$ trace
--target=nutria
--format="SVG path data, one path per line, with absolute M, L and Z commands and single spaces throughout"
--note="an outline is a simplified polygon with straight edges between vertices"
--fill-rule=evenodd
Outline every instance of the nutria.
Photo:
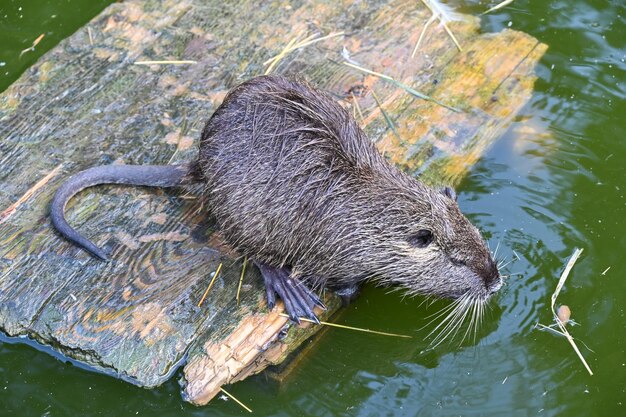
M 315 320 L 314 307 L 323 305 L 312 290 L 326 287 L 348 293 L 364 281 L 403 287 L 410 294 L 426 294 L 463 300 L 465 305 L 481 303 L 501 287 L 501 276 L 480 233 L 459 210 L 454 193 L 450 188 L 432 189 L 389 163 L 377 150 L 347 111 L 328 95 L 303 81 L 276 76 L 262 76 L 250 80 L 231 90 L 203 128 L 197 160 L 189 164 L 168 166 L 133 166 L 115 165 L 91 168 L 73 176 L 56 192 L 51 209 L 52 222 L 61 234 L 99 258 L 106 259 L 106 254 L 70 227 L 64 219 L 64 208 L 70 198 L 85 187 L 107 183 L 168 187 L 201 181 L 209 212 L 215 218 L 227 242 L 240 253 L 254 260 L 264 278 L 269 308 L 274 306 L 276 294 L 282 299 L 291 318 L 306 317 Z

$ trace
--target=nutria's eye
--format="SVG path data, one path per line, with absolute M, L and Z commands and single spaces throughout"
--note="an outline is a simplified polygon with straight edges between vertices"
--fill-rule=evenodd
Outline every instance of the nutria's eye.
M 416 233 L 408 237 L 408 241 L 410 244 L 419 248 L 424 248 L 428 246 L 433 240 L 434 236 L 430 230 L 422 229 Z
M 450 261 L 451 259 L 452 264 L 456 265 L 457 266 L 466 266 L 467 264 L 464 260 L 451 258 Z

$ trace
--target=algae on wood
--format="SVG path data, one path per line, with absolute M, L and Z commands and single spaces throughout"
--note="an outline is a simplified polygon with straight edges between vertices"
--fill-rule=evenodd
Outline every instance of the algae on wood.
M 283 3 L 154 0 L 118 2 L 47 54 L 0 97 L 0 328 L 10 336 L 26 335 L 88 365 L 143 386 L 155 386 L 168 379 L 184 360 L 185 399 L 200 405 L 209 401 L 223 384 L 234 382 L 282 360 L 318 327 L 295 328 L 276 312 L 267 313 L 260 277 L 255 268 L 248 268 L 239 307 L 235 299 L 242 261 L 224 245 L 192 192 L 104 186 L 81 193 L 67 208 L 68 221 L 82 233 L 111 252 L 113 261 L 101 263 L 57 236 L 46 215 L 53 192 L 69 174 L 100 163 L 167 164 L 192 159 L 201 127 L 231 87 L 266 70 L 262 63 L 278 53 L 300 33 L 312 34 L 345 33 L 283 56 L 274 72 L 302 75 L 352 109 L 370 137 L 391 161 L 431 182 L 456 183 L 507 126 L 532 93 L 534 66 L 547 47 L 526 34 L 509 30 L 494 34 L 479 34 L 477 17 L 449 24 L 464 49 L 460 53 L 441 27 L 431 24 L 414 59 L 410 55 L 430 12 L 418 1 L 392 1 L 376 4 L 318 1 L 296 6 Z M 359 65 L 387 75 L 462 111 L 456 112 L 416 97 L 374 75 L 365 75 L 342 64 L 347 52 Z M 197 304 L 219 262 L 225 267 L 206 301 L 199 308 Z M 139 60 L 196 60 L 190 65 L 132 65 Z M 370 93 L 374 91 L 396 131 L 391 130 Z M 331 299 L 325 318 L 338 308 L 337 299 Z

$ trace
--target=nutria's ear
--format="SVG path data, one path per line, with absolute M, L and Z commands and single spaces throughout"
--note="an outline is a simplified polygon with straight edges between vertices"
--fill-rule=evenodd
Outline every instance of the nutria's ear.
M 451 199 L 455 201 L 457 201 L 457 196 L 455 192 L 451 187 L 445 186 L 440 189 L 440 192 Z

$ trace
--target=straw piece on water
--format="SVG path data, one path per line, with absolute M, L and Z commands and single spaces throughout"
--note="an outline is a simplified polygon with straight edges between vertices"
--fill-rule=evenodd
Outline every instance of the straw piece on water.
M 198 61 L 188 60 L 156 60 L 152 61 L 148 60 L 149 61 L 136 61 L 132 64 L 137 65 L 161 65 L 168 64 L 175 65 L 196 64 L 197 62 Z
M 566 266 L 558 282 L 555 290 L 551 297 L 551 308 L 556 317 L 554 305 L 555 307 L 556 300 L 564 284 L 567 279 L 569 274 L 575 263 L 581 254 L 583 249 L 576 248 L 573 253 Z
M 371 90 L 372 94 L 373 97 L 385 120 L 387 124 L 396 136 L 397 138 L 401 140 L 401 138 L 393 122 L 389 116 L 385 111 L 382 106 L 382 105 L 377 96 L 373 90 Z
M 247 262 L 248 260 L 246 255 L 243 262 L 242 269 L 242 270 L 240 278 L 238 285 L 236 296 L 237 305 L 239 306 L 240 302 L 240 292 L 242 287 L 243 279 L 245 274 Z
M 450 110 L 456 112 L 460 112 L 460 110 L 454 107 L 445 104 L 429 96 L 419 92 L 411 87 L 404 84 L 387 75 L 370 70 L 348 62 L 344 62 L 344 66 L 345 65 L 352 68 L 381 78 L 389 82 L 402 89 L 408 93 L 418 98 L 428 101 L 432 102 Z
M 573 338 L 559 319 L 557 311 L 555 308 L 557 298 L 560 293 L 569 274 L 575 263 L 581 254 L 583 249 L 576 248 L 569 260 L 563 272 L 551 297 L 551 310 L 557 325 L 560 331 L 558 331 L 542 324 L 537 323 L 537 326 L 543 329 L 550 329 L 566 338 L 578 356 L 590 375 L 594 374 L 582 355 Z
M 213 286 L 216 279 L 220 272 L 222 267 L 222 263 L 220 263 L 210 282 L 201 299 L 198 304 L 198 307 L 200 307 L 204 301 L 212 287 Z
M 364 332 L 386 336 L 398 337 L 403 338 L 412 338 L 412 336 L 400 334 L 390 333 L 361 328 L 350 326 L 333 323 L 322 321 L 320 321 L 319 324 L 328 326 L 333 327 Z M 314 321 L 306 318 L 300 317 L 300 320 L 303 321 L 315 324 L 318 324 Z M 290 318 L 287 314 L 283 313 L 278 314 L 283 317 Z
M 21 59 L 22 55 L 27 52 L 36 50 L 35 49 L 35 46 L 44 38 L 45 34 L 40 34 L 33 42 L 31 46 L 21 51 L 19 55 L 18 59 Z
M 345 32 L 337 32 L 318 38 L 316 34 L 310 36 L 300 41 L 299 38 L 304 34 L 302 33 L 299 34 L 286 45 L 280 53 L 269 59 L 262 64 L 264 65 L 269 65 L 265 72 L 265 76 L 266 75 L 272 72 L 275 67 L 285 56 L 291 52 L 305 47 L 324 40 L 339 36 L 343 36 Z
M 231 394 L 221 387 L 220 386 L 220 390 L 226 395 L 234 401 L 243 408 L 250 413 L 252 413 L 252 410 L 235 397 Z
M 552 327 L 544 325 L 541 323 L 536 323 L 534 327 L 539 329 L 540 330 L 547 331 L 552 333 L 556 335 L 566 337 L 560 331 L 555 329 Z
M 480 14 L 483 15 L 489 13 L 504 7 L 512 3 L 513 3 L 514 0 L 506 0 L 494 6 L 482 13 Z

